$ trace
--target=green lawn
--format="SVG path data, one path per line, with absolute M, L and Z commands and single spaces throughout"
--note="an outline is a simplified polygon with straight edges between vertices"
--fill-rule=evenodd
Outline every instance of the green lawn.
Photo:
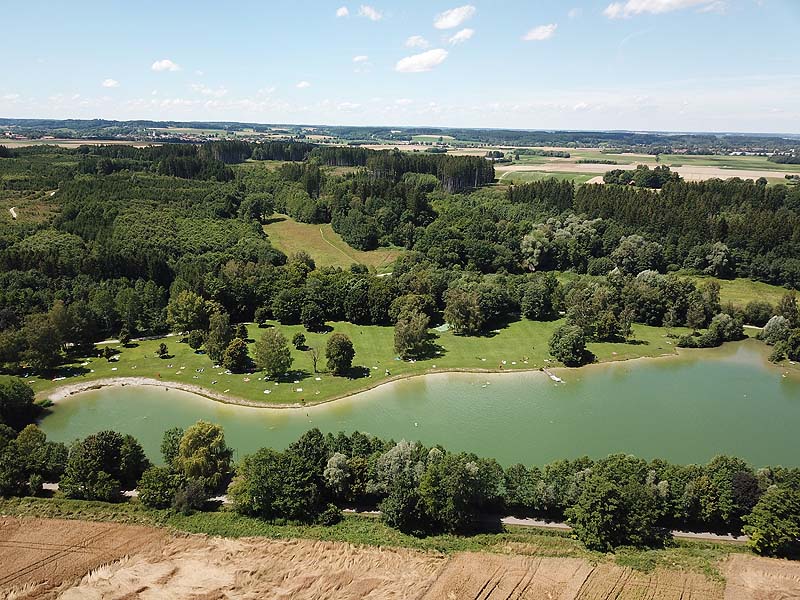
M 403 250 L 396 248 L 380 248 L 370 251 L 357 250 L 348 245 L 332 228 L 331 224 L 312 224 L 300 223 L 285 215 L 277 214 L 263 227 L 273 246 L 288 255 L 303 251 L 307 252 L 314 260 L 317 267 L 330 266 L 348 268 L 355 262 L 374 268 L 378 273 L 390 272 L 393 263 Z
M 259 379 L 263 373 L 226 375 L 223 368 L 213 369 L 212 361 L 204 354 L 195 352 L 177 336 L 137 342 L 126 349 L 119 344 L 109 344 L 119 352 L 118 360 L 110 362 L 103 358 L 79 360 L 57 372 L 56 376 L 67 377 L 56 381 L 34 377 L 28 379 L 35 391 L 41 394 L 58 386 L 111 377 L 147 377 L 199 386 L 215 392 L 252 401 L 274 404 L 315 403 L 343 396 L 378 385 L 392 378 L 445 370 L 515 370 L 534 369 L 549 365 L 548 340 L 561 321 L 541 322 L 520 320 L 485 336 L 475 337 L 456 336 L 449 332 L 440 333 L 433 331 L 438 352 L 431 358 L 414 362 L 397 360 L 393 351 L 393 327 L 361 326 L 345 322 L 328 323 L 337 332 L 345 333 L 352 339 L 356 350 L 354 378 L 332 376 L 326 372 L 314 374 L 310 352 L 292 349 L 294 373 L 277 384 Z M 662 329 L 637 324 L 634 328 L 638 344 L 612 343 L 590 343 L 589 348 L 601 362 L 676 352 Z M 322 355 L 329 334 L 309 333 L 301 326 L 285 326 L 273 323 L 289 340 L 297 332 L 304 332 L 308 345 L 321 349 Z M 161 341 L 167 343 L 170 359 L 161 359 L 155 355 Z M 251 324 L 248 331 L 252 340 L 264 331 Z M 319 371 L 326 371 L 323 357 L 318 364 Z

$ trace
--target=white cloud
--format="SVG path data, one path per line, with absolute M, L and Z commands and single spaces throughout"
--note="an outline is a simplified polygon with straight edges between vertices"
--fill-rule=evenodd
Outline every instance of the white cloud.
M 396 65 L 395 70 L 399 72 L 410 73 L 426 72 L 431 70 L 443 62 L 448 57 L 448 52 L 443 49 L 434 49 L 422 53 L 406 57 L 398 61 Z
M 346 6 L 342 6 L 336 10 L 336 17 L 339 18 L 344 17 L 348 17 L 349 15 L 349 10 Z
M 195 75 L 200 76 L 204 76 L 204 72 L 201 70 L 195 70 Z
M 373 7 L 369 5 L 360 5 L 358 14 L 359 16 L 367 18 L 372 21 L 378 21 L 383 18 L 383 14 L 379 11 Z
M 192 84 L 191 87 L 193 91 L 200 93 L 204 95 L 218 98 L 226 96 L 228 94 L 228 90 L 221 86 L 215 89 L 209 87 L 204 84 Z
M 163 59 L 154 62 L 151 66 L 151 70 L 159 72 L 168 71 L 174 72 L 180 70 L 180 66 L 169 59 Z
M 423 37 L 419 35 L 414 35 L 407 38 L 404 45 L 409 48 L 420 48 L 424 49 L 430 46 L 429 42 Z
M 299 89 L 305 89 L 311 87 L 311 83 L 307 81 L 303 80 L 303 81 L 298 82 L 295 87 Z
M 436 16 L 434 22 L 434 27 L 438 29 L 451 29 L 459 26 L 475 14 L 476 8 L 472 5 L 465 5 L 460 7 L 454 8 L 443 12 Z
M 13 102 L 19 99 L 20 98 L 20 94 L 16 93 L 10 93 L 2 96 L 0 99 L 5 100 L 3 101 Z
M 720 0 L 628 0 L 624 2 L 614 2 L 608 5 L 603 13 L 610 19 L 623 18 L 628 18 L 633 16 L 647 13 L 652 14 L 661 14 L 677 10 L 695 7 L 698 7 L 700 11 L 705 12 L 724 9 L 724 3 Z
M 548 24 L 535 27 L 528 31 L 522 38 L 525 41 L 541 41 L 549 39 L 554 35 L 557 28 L 557 24 Z
M 353 59 L 352 59 L 354 63 L 363 63 L 368 61 L 368 56 L 366 55 L 358 55 L 353 57 Z
M 402 98 L 395 100 L 395 104 L 399 106 L 407 106 L 413 103 L 413 100 L 406 98 Z
M 105 88 L 116 88 L 120 86 L 119 82 L 117 80 L 110 78 L 106 78 L 101 84 L 101 86 Z
M 275 92 L 277 88 L 274 86 L 269 86 L 267 87 L 261 88 L 257 90 L 256 94 L 259 96 L 270 96 Z
M 359 109 L 362 105 L 358 103 L 346 102 L 342 102 L 337 105 L 337 110 L 342 111 L 353 111 Z
M 462 43 L 470 39 L 474 34 L 474 30 L 470 28 L 466 28 L 459 31 L 454 35 L 447 40 L 451 44 L 457 44 Z
M 576 7 L 569 10 L 567 14 L 569 19 L 573 19 L 578 18 L 583 15 L 582 14 L 583 12 L 582 8 L 580 8 Z

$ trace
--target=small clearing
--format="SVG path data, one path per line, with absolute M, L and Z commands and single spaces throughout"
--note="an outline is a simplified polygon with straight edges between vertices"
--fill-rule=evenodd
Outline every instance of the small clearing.
M 298 222 L 285 215 L 277 215 L 263 228 L 274 247 L 289 255 L 302 251 L 307 252 L 314 260 L 317 267 L 330 266 L 348 268 L 354 263 L 364 264 L 368 267 L 374 267 L 378 272 L 391 271 L 391 265 L 403 250 L 391 248 L 380 248 L 370 251 L 357 250 L 348 245 L 332 228 L 330 224 L 308 224 Z

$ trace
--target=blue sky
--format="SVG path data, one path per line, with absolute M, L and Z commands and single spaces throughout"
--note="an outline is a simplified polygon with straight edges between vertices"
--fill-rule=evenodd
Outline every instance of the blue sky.
M 0 71 L 0 117 L 253 121 L 257 122 L 533 128 L 800 132 L 800 0 L 476 0 L 330 1 L 99 0 L 3 0 L 3 56 Z

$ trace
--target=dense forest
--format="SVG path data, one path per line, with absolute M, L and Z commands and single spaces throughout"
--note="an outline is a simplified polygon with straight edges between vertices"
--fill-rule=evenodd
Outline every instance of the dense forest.
M 626 185 L 583 185 L 551 180 L 506 187 L 491 187 L 493 167 L 486 158 L 371 151 L 352 147 L 320 147 L 295 141 L 262 143 L 222 142 L 145 147 L 85 146 L 73 150 L 43 146 L 13 150 L 0 159 L 0 186 L 6 194 L 34 194 L 53 214 L 43 221 L 10 220 L 0 228 L 0 364 L 9 373 L 53 368 L 69 355 L 91 350 L 93 342 L 109 336 L 135 336 L 194 330 L 207 336 L 213 315 L 224 314 L 233 322 L 275 320 L 316 326 L 327 321 L 422 327 L 445 321 L 460 335 L 475 335 L 519 317 L 545 321 L 566 314 L 568 326 L 554 343 L 553 354 L 569 365 L 592 359 L 581 350 L 586 340 L 625 340 L 631 335 L 631 323 L 688 327 L 699 334 L 680 341 L 684 345 L 714 345 L 740 336 L 742 323 L 764 325 L 773 318 L 784 319 L 771 338 L 776 358 L 800 356 L 796 300 L 790 294 L 777 306 L 755 300 L 745 306 L 721 306 L 713 283 L 699 287 L 676 272 L 752 278 L 797 289 L 800 277 L 800 188 L 737 180 L 688 183 L 668 177 L 660 191 Z M 306 223 L 328 223 L 354 248 L 404 247 L 390 277 L 378 277 L 357 264 L 350 269 L 318 269 L 306 254 L 288 257 L 273 247 L 262 226 L 276 210 Z M 552 274 L 565 271 L 587 276 L 561 281 Z M 407 347 L 404 355 L 424 349 Z

